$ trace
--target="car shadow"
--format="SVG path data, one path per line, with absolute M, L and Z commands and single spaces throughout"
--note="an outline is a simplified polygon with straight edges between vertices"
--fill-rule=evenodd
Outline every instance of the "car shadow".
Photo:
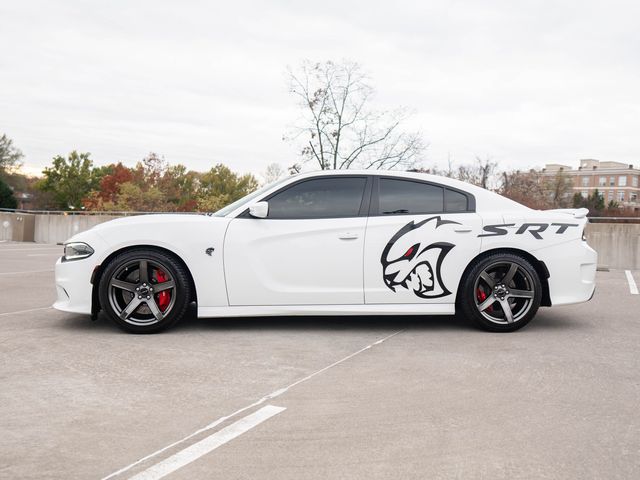
M 375 330 L 392 330 L 407 329 L 412 330 L 485 332 L 479 329 L 470 321 L 460 316 L 446 315 L 430 316 L 396 315 L 320 316 L 291 316 L 243 317 L 197 318 L 195 308 L 190 308 L 185 318 L 169 331 L 185 332 L 246 331 L 259 330 L 282 331 L 304 330 L 329 331 L 350 330 L 354 331 Z M 555 310 L 541 309 L 531 323 L 518 332 L 581 330 L 590 326 L 571 313 Z M 71 315 L 62 319 L 62 327 L 67 329 L 111 333 L 120 332 L 119 328 L 102 312 L 94 322 L 84 315 Z

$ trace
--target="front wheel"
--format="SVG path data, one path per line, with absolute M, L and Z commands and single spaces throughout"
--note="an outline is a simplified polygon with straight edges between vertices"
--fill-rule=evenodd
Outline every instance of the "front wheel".
M 101 307 L 118 326 L 130 333 L 154 333 L 172 326 L 184 316 L 191 296 L 190 285 L 185 267 L 170 255 L 157 251 L 145 249 L 127 251 L 117 256 L 106 266 L 99 284 L 99 294 Z
M 466 317 L 471 319 L 483 329 L 496 332 L 507 332 L 514 331 L 525 326 L 535 315 L 540 305 L 542 293 L 542 287 L 538 274 L 529 261 L 517 255 L 508 253 L 497 253 L 484 258 L 475 263 L 462 283 L 459 293 L 459 306 Z

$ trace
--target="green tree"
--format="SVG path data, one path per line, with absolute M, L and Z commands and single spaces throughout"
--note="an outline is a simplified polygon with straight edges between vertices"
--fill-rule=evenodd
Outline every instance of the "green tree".
M 6 182 L 0 176 L 0 208 L 6 208 L 13 209 L 17 208 L 17 201 L 13 194 L 12 190 Z
M 258 186 L 258 181 L 252 174 L 239 175 L 233 172 L 225 165 L 218 164 L 209 171 L 201 175 L 200 182 L 200 188 L 198 202 L 198 206 L 200 210 L 209 211 L 215 211 L 230 203 L 239 199 L 255 190 Z
M 0 138 L 0 172 L 8 170 L 12 168 L 20 166 L 23 155 L 20 150 L 13 146 L 13 141 L 4 134 Z
M 598 214 L 605 210 L 605 201 L 603 195 L 596 188 L 593 193 L 586 198 L 577 193 L 573 197 L 573 204 L 574 208 L 588 208 L 591 214 Z
M 97 188 L 101 178 L 107 171 L 103 168 L 95 169 L 89 153 L 80 153 L 73 151 L 67 157 L 57 156 L 52 160 L 52 166 L 43 170 L 43 176 L 37 187 L 46 192 L 52 192 L 57 207 L 64 210 L 69 209 L 77 209 L 82 207 L 82 200 L 88 195 L 90 191 Z

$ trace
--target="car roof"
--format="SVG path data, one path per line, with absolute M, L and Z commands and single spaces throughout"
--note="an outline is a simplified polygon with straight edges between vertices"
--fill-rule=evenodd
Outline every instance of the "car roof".
M 458 189 L 464 190 L 475 195 L 482 195 L 493 192 L 471 184 L 448 177 L 419 172 L 405 171 L 379 170 L 320 170 L 316 171 L 304 172 L 293 176 L 298 179 L 322 176 L 349 175 L 369 175 L 391 177 L 420 180 L 421 181 L 432 182 Z

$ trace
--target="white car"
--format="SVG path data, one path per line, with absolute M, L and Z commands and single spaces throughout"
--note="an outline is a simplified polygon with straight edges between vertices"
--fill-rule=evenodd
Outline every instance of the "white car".
M 490 331 L 513 331 L 529 323 L 540 306 L 564 305 L 588 301 L 594 294 L 597 254 L 584 240 L 587 209 L 535 211 L 491 192 L 453 179 L 419 173 L 332 171 L 295 175 L 268 185 L 211 215 L 151 215 L 123 218 L 104 223 L 68 239 L 55 271 L 58 298 L 53 307 L 63 311 L 95 315 L 101 310 L 128 332 L 143 333 L 159 331 L 175 324 L 184 316 L 189 304 L 196 301 L 198 317 L 293 315 L 450 315 L 458 312 Z

